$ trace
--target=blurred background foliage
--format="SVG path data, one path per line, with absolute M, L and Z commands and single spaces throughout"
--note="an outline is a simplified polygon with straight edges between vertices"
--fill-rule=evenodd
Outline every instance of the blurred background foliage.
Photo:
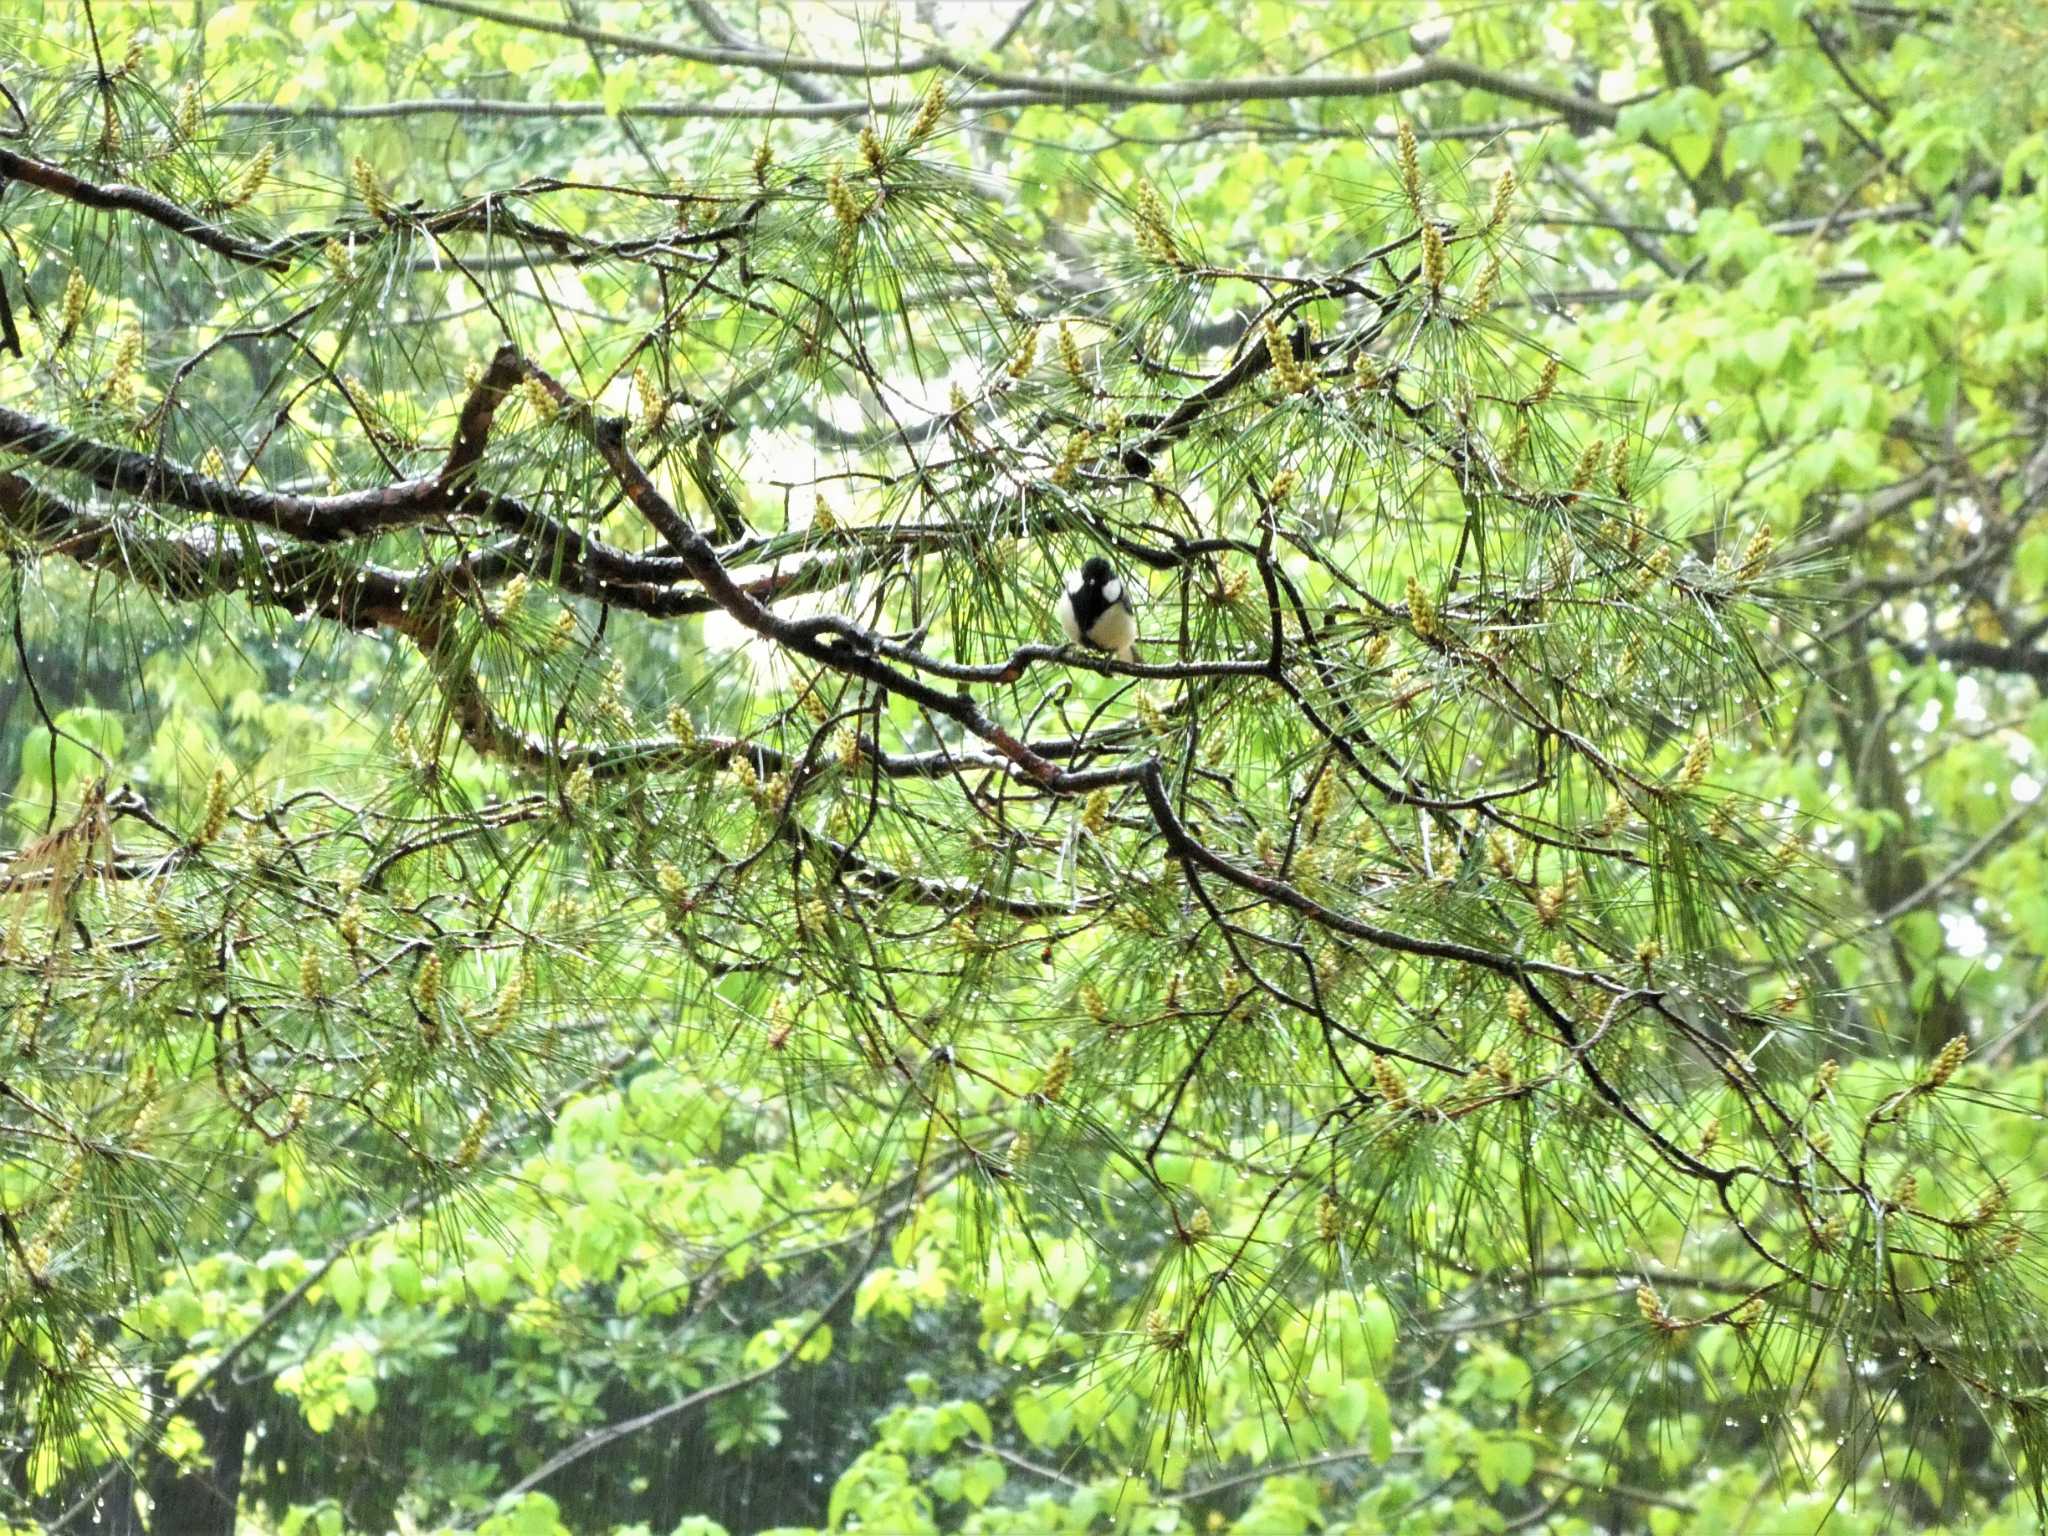
M 141 205 L 94 206 L 16 162 L 0 198 L 1 405 L 70 435 L 5 431 L 0 752 L 6 833 L 0 1529 L 133 1532 L 880 1533 L 2036 1532 L 2043 1471 L 2040 1206 L 2048 644 L 2048 44 L 2032 4 L 1729 0 L 1457 6 L 1156 1 L 23 3 L 0 19 L 11 153 L 196 213 L 234 249 L 202 249 Z M 1047 642 L 1058 574 L 1107 541 L 1148 592 L 1146 676 L 974 677 L 988 712 L 1027 742 L 1101 736 L 1078 770 L 1178 762 L 1184 815 L 1234 860 L 1376 922 L 1656 986 L 1676 1012 L 1552 1054 L 1503 972 L 1356 957 L 1240 884 L 1224 917 L 1170 877 L 1138 780 L 1006 790 L 974 724 L 854 685 L 817 654 L 668 598 L 678 577 L 577 402 L 630 419 L 633 447 L 739 565 L 810 573 L 861 626 L 963 668 Z M 86 461 L 84 441 L 281 497 L 324 498 L 435 474 L 503 342 L 537 370 L 502 389 L 481 474 L 569 537 L 468 505 L 265 547 L 227 501 Z M 1544 777 L 1520 840 L 1466 804 L 1400 819 L 1299 718 L 1302 699 L 1360 711 L 1425 804 Z M 1261 656 L 1289 572 L 1338 668 L 1286 698 L 1175 662 Z M 1166 444 L 1145 432 L 1247 356 L 1273 375 Z M 1720 1145 L 1815 1193 L 1734 1197 L 1685 1173 Z M 1366 1049 L 1280 997 L 1334 978 L 1355 989 Z M 1609 803 L 1597 751 L 1682 792 Z M 1482 679 L 1519 667 L 1554 692 L 1517 717 Z M 416 604 L 465 582 L 477 599 L 430 633 Z M 1571 1070 L 1597 1058 L 1639 1122 Z M 1552 608 L 1513 604 L 1574 560 Z M 1544 837 L 1597 841 L 1579 874 Z M 1496 1095 L 1432 1078 L 1438 1052 Z

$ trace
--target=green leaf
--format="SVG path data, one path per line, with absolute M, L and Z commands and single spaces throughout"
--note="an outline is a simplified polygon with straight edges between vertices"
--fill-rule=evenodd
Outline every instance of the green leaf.
M 1747 358 L 1766 374 L 1776 374 L 1789 352 L 1794 332 L 1790 324 L 1780 324 L 1765 329 L 1751 332 L 1744 340 L 1743 349 Z
M 1372 1461 L 1383 1465 L 1392 1457 L 1394 1443 L 1392 1407 L 1385 1390 L 1376 1382 L 1365 1383 L 1366 1405 L 1365 1421 L 1367 1450 Z
M 1713 156 L 1714 138 L 1710 133 L 1685 132 L 1672 135 L 1667 145 L 1680 169 L 1689 177 L 1697 177 Z
M 966 1462 L 962 1469 L 961 1493 L 968 1503 L 977 1508 L 984 1506 L 1007 1482 L 1007 1470 L 998 1459 L 990 1455 L 979 1455 Z

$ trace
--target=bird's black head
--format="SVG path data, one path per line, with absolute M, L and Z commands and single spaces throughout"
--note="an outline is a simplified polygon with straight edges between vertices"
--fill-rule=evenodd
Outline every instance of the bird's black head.
M 1085 561 L 1080 571 L 1080 581 L 1084 588 L 1099 589 L 1116 577 L 1116 571 L 1108 560 L 1100 556 L 1095 556 Z

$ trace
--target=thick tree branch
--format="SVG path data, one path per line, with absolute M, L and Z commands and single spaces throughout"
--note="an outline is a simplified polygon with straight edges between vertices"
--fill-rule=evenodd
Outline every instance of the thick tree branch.
M 307 236 L 290 236 L 261 244 L 245 240 L 159 195 L 134 186 L 95 184 L 52 164 L 0 147 L 0 180 L 14 179 L 94 209 L 139 214 L 204 248 L 243 264 L 285 271 L 290 266 L 294 252 L 304 246 Z

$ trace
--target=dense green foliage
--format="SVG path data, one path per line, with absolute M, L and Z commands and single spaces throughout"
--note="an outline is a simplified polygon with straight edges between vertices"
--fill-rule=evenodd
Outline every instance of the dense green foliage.
M 34 0 L 0 22 L 0 553 L 0 1531 L 1155 1533 L 2038 1531 L 2048 1444 L 2038 1192 L 2048 1170 L 2040 751 L 2048 739 L 2048 108 L 2025 4 L 1564 3 L 1488 8 L 1041 0 L 1012 5 L 109 3 Z M 1052 608 L 1066 571 L 1107 553 L 1139 597 L 1138 661 L 1062 647 Z

